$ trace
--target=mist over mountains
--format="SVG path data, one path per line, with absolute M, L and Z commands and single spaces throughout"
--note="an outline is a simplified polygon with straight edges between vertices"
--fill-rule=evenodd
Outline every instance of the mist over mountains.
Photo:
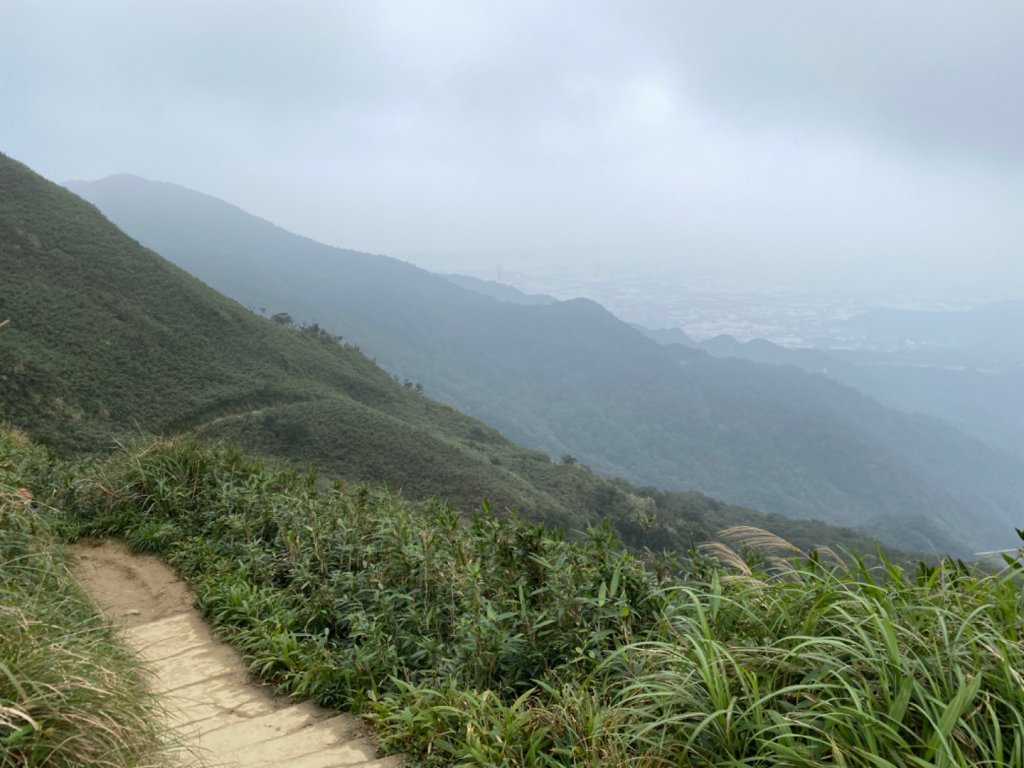
M 931 418 L 892 410 L 847 387 L 795 368 L 721 359 L 677 344 L 661 345 L 588 300 L 511 304 L 394 259 L 329 247 L 285 231 L 214 198 L 171 185 L 118 175 L 98 182 L 68 184 L 133 237 L 248 307 L 269 314 L 286 312 L 300 322 L 313 323 L 356 344 L 400 379 L 423 384 L 428 394 L 476 416 L 523 444 L 588 465 L 599 472 L 667 489 L 696 490 L 769 511 L 863 527 L 892 543 L 919 550 L 997 547 L 1012 535 L 1024 478 L 1022 461 Z

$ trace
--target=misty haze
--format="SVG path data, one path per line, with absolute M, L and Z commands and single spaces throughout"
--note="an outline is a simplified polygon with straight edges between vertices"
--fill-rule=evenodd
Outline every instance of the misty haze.
M 231 765 L 599 766 L 1021 766 L 1024 739 L 1024 235 L 1024 6 L 1016 2 L 583 2 L 165 2 L 10 0 L 0 31 L 0 573 L 0 766 L 159 765 L 179 749 Z M 279 711 L 257 683 L 297 700 Z

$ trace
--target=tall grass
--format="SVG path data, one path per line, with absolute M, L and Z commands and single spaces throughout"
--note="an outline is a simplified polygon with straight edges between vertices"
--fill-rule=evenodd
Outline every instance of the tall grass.
M 81 592 L 71 575 L 61 546 L 42 518 L 17 492 L 18 487 L 46 464 L 45 458 L 19 435 L 0 430 L 0 766 L 7 768 L 30 766 L 108 766 L 121 768 L 163 765 L 166 754 L 157 720 L 158 709 L 143 685 L 137 663 Z
M 83 532 L 123 534 L 137 548 L 162 552 L 195 584 L 203 610 L 241 648 L 255 673 L 288 692 L 364 712 L 380 726 L 386 748 L 408 751 L 424 764 L 516 766 L 853 766 L 871 768 L 942 766 L 1016 766 L 1024 765 L 1024 628 L 1021 565 L 995 574 L 952 562 L 909 571 L 893 564 L 876 571 L 855 560 L 847 568 L 831 554 L 787 552 L 784 543 L 748 529 L 727 531 L 732 568 L 696 553 L 685 564 L 643 563 L 621 550 L 603 528 L 573 543 L 522 521 L 498 522 L 485 512 L 465 523 L 445 504 L 410 505 L 399 498 L 361 486 L 323 487 L 312 477 L 186 443 L 159 442 L 114 459 L 81 478 L 76 490 Z

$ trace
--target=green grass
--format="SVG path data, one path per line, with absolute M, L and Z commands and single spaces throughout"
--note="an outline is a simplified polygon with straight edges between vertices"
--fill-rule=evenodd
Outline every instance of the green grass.
M 1020 766 L 1024 749 L 1024 569 L 1017 563 L 996 574 L 953 562 L 907 570 L 895 564 L 840 566 L 826 551 L 796 560 L 778 556 L 779 541 L 756 531 L 733 531 L 732 550 L 720 545 L 679 564 L 639 560 L 618 546 L 606 528 L 573 542 L 520 520 L 499 521 L 484 512 L 466 523 L 443 502 L 414 505 L 384 490 L 338 484 L 330 488 L 290 468 L 249 462 L 236 452 L 163 441 L 116 457 L 78 477 L 74 493 L 82 533 L 124 535 L 134 547 L 162 553 L 195 585 L 205 615 L 242 650 L 253 672 L 283 691 L 364 713 L 380 727 L 385 747 L 408 752 L 424 765 L 553 766 L 852 766 L 874 768 L 940 766 Z
M 156 719 L 158 708 L 143 684 L 136 659 L 123 646 L 111 628 L 101 620 L 70 575 L 63 548 L 38 511 L 26 505 L 16 490 L 49 470 L 47 457 L 13 432 L 0 431 L 0 766 L 6 768 L 80 766 L 140 767 L 166 765 L 167 747 Z

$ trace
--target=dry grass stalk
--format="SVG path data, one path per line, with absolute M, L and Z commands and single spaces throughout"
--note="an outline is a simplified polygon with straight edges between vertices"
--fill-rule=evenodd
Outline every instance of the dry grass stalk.
M 724 529 L 718 533 L 720 537 L 734 546 L 748 547 L 764 554 L 790 554 L 806 557 L 805 553 L 790 542 L 766 530 L 752 526 L 739 525 Z
M 721 566 L 734 568 L 747 576 L 752 575 L 752 571 L 744 559 L 730 547 L 722 542 L 714 541 L 700 544 L 698 547 L 699 552 L 714 559 Z

